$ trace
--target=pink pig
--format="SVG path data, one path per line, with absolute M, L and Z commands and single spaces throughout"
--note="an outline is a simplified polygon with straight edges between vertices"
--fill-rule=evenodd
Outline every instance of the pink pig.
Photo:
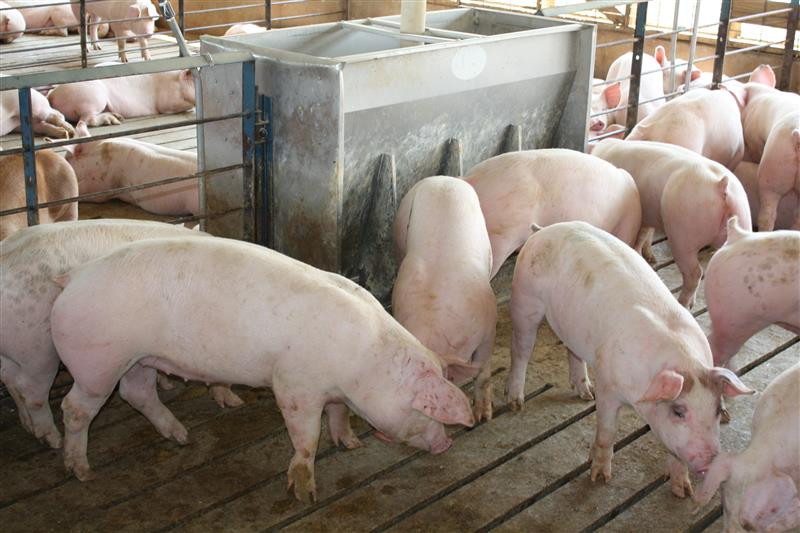
M 705 292 L 712 328 L 709 340 L 716 365 L 725 365 L 735 355 L 747 339 L 769 325 L 776 323 L 800 335 L 800 232 L 783 230 L 779 231 L 753 233 L 743 230 L 734 215 L 728 222 L 728 236 L 724 246 L 714 254 L 709 263 L 706 277 Z
M 309 502 L 316 494 L 313 465 L 321 428 L 321 413 L 327 411 L 332 439 L 352 448 L 360 444 L 349 425 L 348 406 L 370 422 L 382 434 L 436 454 L 446 451 L 451 444 L 442 423 L 473 425 L 470 403 L 462 391 L 444 378 L 438 358 L 392 318 L 368 292 L 346 278 L 320 270 L 258 245 L 225 239 L 172 238 L 135 242 L 71 271 L 59 281 L 65 288 L 52 307 L 51 322 L 53 342 L 76 382 L 62 402 L 65 425 L 65 464 L 81 481 L 92 477 L 86 454 L 89 425 L 119 381 L 121 396 L 144 414 L 163 436 L 186 443 L 186 429 L 159 400 L 155 388 L 156 369 L 185 378 L 272 387 L 296 452 L 289 466 L 288 479 L 298 498 Z
M 155 22 L 159 17 L 157 10 L 150 0 L 114 0 L 86 2 L 85 10 L 89 21 L 90 38 L 94 50 L 100 50 L 97 31 L 100 20 L 106 20 L 117 39 L 119 57 L 122 62 L 128 61 L 125 49 L 126 38 L 134 37 L 139 41 L 142 59 L 147 60 L 151 58 L 148 48 L 148 39 L 155 31 Z M 71 6 L 76 19 L 80 17 L 80 5 L 74 2 Z
M 752 422 L 752 437 L 746 450 L 738 454 L 720 453 L 714 460 L 702 485 L 695 498 L 697 504 L 706 505 L 722 484 L 723 528 L 725 532 L 751 531 L 768 532 L 795 531 L 800 525 L 800 438 L 800 362 L 781 373 L 764 391 L 757 403 Z
M 758 220 L 760 203 L 758 184 L 758 170 L 759 164 L 750 162 L 743 161 L 734 169 L 734 173 L 742 184 L 746 192 L 750 206 L 751 218 L 754 222 Z M 774 229 L 791 229 L 794 222 L 794 214 L 799 203 L 797 195 L 788 194 L 782 197 L 778 205 L 774 227 Z
M 30 90 L 31 98 L 31 106 L 34 132 L 53 137 L 63 137 L 68 138 L 75 133 L 74 128 L 67 122 L 62 114 L 51 107 L 46 97 L 34 89 Z M 18 91 L 14 90 L 0 91 L 0 135 L 5 135 L 11 132 L 19 130 L 21 122 Z
M 702 475 L 717 454 L 721 395 L 731 396 L 752 393 L 729 369 L 713 367 L 711 352 L 704 334 L 691 314 L 677 303 L 671 293 L 644 259 L 624 243 L 605 232 L 582 222 L 564 222 L 536 231 L 519 253 L 512 283 L 511 312 L 512 327 L 511 370 L 508 377 L 508 400 L 513 408 L 522 408 L 525 375 L 540 323 L 545 319 L 568 348 L 571 380 L 578 378 L 590 384 L 584 368 L 581 376 L 573 376 L 573 360 L 593 365 L 596 383 L 597 433 L 590 455 L 592 481 L 601 473 L 606 481 L 610 479 L 618 410 L 624 405 L 630 405 L 645 419 L 656 435 L 671 452 L 667 462 L 674 494 L 680 497 L 692 492 L 687 466 Z
M 197 169 L 197 157 L 195 153 L 173 149 L 129 138 L 117 138 L 67 146 L 66 158 L 76 173 L 81 194 L 87 194 L 114 188 L 142 184 L 167 178 L 193 175 Z M 175 215 L 196 214 L 200 213 L 198 182 L 197 178 L 161 186 L 122 193 L 118 195 L 94 198 L 87 201 L 102 202 L 116 197 L 152 213 Z M 88 137 L 89 133 L 85 123 L 79 122 L 76 129 L 77 137 Z
M 0 42 L 5 43 L 10 43 L 22 35 L 26 28 L 26 20 L 18 9 L 13 9 L 6 2 L 0 2 Z
M 164 223 L 144 221 L 106 219 L 58 223 L 35 226 L 23 229 L 0 243 L 0 366 L 0 377 L 16 403 L 22 426 L 55 449 L 61 446 L 61 435 L 54 423 L 48 400 L 49 392 L 59 367 L 59 358 L 50 336 L 50 314 L 53 302 L 61 290 L 52 279 L 87 261 L 103 256 L 121 245 L 140 239 L 181 235 L 189 237 L 207 236 L 207 234 Z M 227 386 L 213 385 L 210 389 L 211 395 L 220 406 L 237 406 L 243 402 Z
M 37 32 L 43 35 L 53 35 L 66 37 L 69 31 L 78 31 L 79 22 L 77 17 L 72 11 L 71 5 L 61 0 L 4 0 L 14 7 L 18 8 L 25 20 L 27 32 Z M 108 32 L 108 24 L 100 24 L 96 30 L 99 37 L 105 37 Z
M 746 227 L 750 227 L 750 213 L 746 193 L 736 177 L 723 166 L 682 147 L 656 142 L 606 139 L 597 143 L 592 154 L 628 171 L 636 182 L 642 202 L 642 231 L 638 242 L 645 257 L 651 259 L 650 242 L 654 230 L 663 230 L 667 235 L 675 261 L 683 277 L 683 286 L 678 299 L 681 304 L 691 309 L 702 273 L 698 252 L 707 245 L 718 247 L 725 243 L 727 219 L 736 214 Z
M 656 141 L 682 146 L 715 161 L 732 170 L 742 159 L 744 152 L 744 144 L 739 107 L 735 96 L 725 89 L 712 91 L 707 89 L 697 88 L 677 97 L 659 108 L 639 123 L 626 139 L 631 140 Z
M 183 70 L 79 82 L 57 86 L 49 93 L 47 98 L 52 106 L 63 113 L 67 120 L 75 122 L 81 120 L 92 126 L 119 124 L 121 119 L 159 114 L 178 113 L 188 111 L 195 106 L 195 90 L 191 71 Z
M 631 245 L 635 243 L 641 220 L 641 209 L 636 185 L 628 173 L 587 154 L 563 149 L 542 149 L 503 154 L 486 160 L 472 168 L 464 179 L 475 188 L 481 204 L 492 248 L 492 278 L 497 273 L 504 262 L 514 251 L 521 247 L 530 235 L 530 224 L 535 223 L 541 226 L 568 220 L 583 220 L 612 233 Z
M 492 265 L 492 251 L 477 194 L 469 184 L 458 178 L 436 176 L 423 179 L 413 186 L 402 200 L 394 224 L 394 237 L 401 261 L 392 296 L 392 310 L 396 319 L 418 339 L 442 359 L 447 377 L 458 384 L 476 376 L 474 413 L 476 420 L 492 419 L 491 358 L 494 345 L 496 320 L 496 300 L 490 284 Z
M 254 24 L 248 23 L 242 24 L 235 24 L 229 28 L 224 34 L 226 36 L 242 35 L 246 34 L 261 33 L 268 31 L 265 27 Z
M 644 53 L 642 61 L 642 72 L 639 95 L 639 102 L 643 102 L 638 106 L 637 123 L 663 105 L 664 99 L 657 99 L 664 96 L 663 74 L 659 71 L 661 67 L 654 57 Z M 629 101 L 630 80 L 614 81 L 631 75 L 632 52 L 628 52 L 617 58 L 610 66 L 606 78 L 612 82 L 603 89 L 602 94 L 606 109 L 614 109 L 621 106 L 627 106 Z M 626 124 L 627 108 L 623 108 L 609 113 L 607 123 Z

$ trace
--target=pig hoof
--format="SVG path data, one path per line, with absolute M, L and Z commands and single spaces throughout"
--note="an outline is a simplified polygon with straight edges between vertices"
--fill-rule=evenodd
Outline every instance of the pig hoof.
M 67 459 L 65 462 L 66 468 L 68 472 L 73 472 L 77 479 L 82 482 L 90 481 L 96 478 L 95 474 L 88 465 L 80 465 Z
M 721 410 L 721 417 L 720 422 L 723 424 L 729 424 L 731 420 L 731 416 L 729 411 L 724 407 L 722 407 Z
M 244 401 L 227 386 L 218 385 L 216 386 L 211 386 L 209 390 L 210 395 L 221 408 L 230 407 L 238 407 L 244 404 Z
M 488 421 L 492 419 L 493 413 L 492 405 L 491 401 L 480 402 L 476 402 L 473 408 L 473 412 L 476 423 L 483 421 Z
M 176 423 L 171 429 L 167 437 L 168 438 L 176 441 L 179 445 L 184 445 L 188 444 L 188 432 L 184 426 L 180 423 Z
M 595 482 L 600 474 L 602 474 L 603 481 L 607 483 L 612 479 L 611 470 L 611 464 L 602 464 L 593 462 L 591 468 L 590 478 L 592 482 Z
M 677 479 L 672 479 L 671 489 L 672 493 L 677 497 L 682 499 L 693 495 L 693 488 L 690 480 L 688 478 L 683 480 Z
M 301 463 L 291 465 L 288 474 L 288 488 L 293 488 L 297 499 L 307 504 L 312 503 L 316 501 L 316 490 L 314 477 L 309 465 Z
M 657 261 L 656 257 L 654 256 L 652 252 L 647 252 L 643 251 L 642 254 L 643 258 L 649 263 L 654 265 Z
M 61 434 L 56 431 L 47 434 L 42 437 L 45 442 L 53 449 L 60 449 L 62 446 L 62 438 Z
M 572 387 L 578 392 L 580 399 L 588 401 L 594 400 L 593 387 L 591 383 L 586 380 L 582 380 L 576 385 L 574 383 Z
M 355 435 L 351 435 L 342 437 L 337 440 L 340 441 L 336 444 L 342 444 L 346 449 L 350 450 L 358 448 L 364 445 L 362 443 Z
M 172 390 L 175 388 L 175 384 L 165 375 L 159 373 L 157 376 L 157 383 L 159 388 L 163 390 Z

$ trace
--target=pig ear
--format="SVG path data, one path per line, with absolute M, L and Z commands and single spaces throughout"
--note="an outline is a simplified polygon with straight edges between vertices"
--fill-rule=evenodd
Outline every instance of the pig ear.
M 731 94 L 736 101 L 739 108 L 740 112 L 744 110 L 747 100 L 747 92 L 743 84 L 738 83 L 729 85 L 730 84 L 720 84 L 720 89 L 724 90 Z
M 666 56 L 665 48 L 659 44 L 655 49 L 654 56 L 656 60 L 662 68 L 665 66 Z
M 751 74 L 749 80 L 750 82 L 754 82 L 766 85 L 775 88 L 776 80 L 774 72 L 771 66 L 764 64 L 757 67 Z
M 739 378 L 735 373 L 728 369 L 723 367 L 715 367 L 710 370 L 710 376 L 712 381 L 724 396 L 730 397 L 745 394 L 754 394 L 755 391 L 747 387 Z
M 654 378 L 645 394 L 640 398 L 639 402 L 649 402 L 670 401 L 674 400 L 679 396 L 683 386 L 684 378 L 676 372 L 671 370 L 663 370 Z
M 479 371 L 480 367 L 463 361 L 455 356 L 447 354 L 438 355 L 442 363 L 443 373 L 449 380 L 457 384 L 462 383 L 475 376 Z
M 621 98 L 621 90 L 619 81 L 607 86 L 603 91 L 603 95 L 607 105 L 610 110 L 619 106 Z
M 702 74 L 702 72 L 693 68 L 691 75 L 691 81 L 694 81 L 700 78 Z
M 471 427 L 474 423 L 469 401 L 462 391 L 457 387 L 432 370 L 425 370 L 415 383 L 416 393 L 412 403 L 412 408 L 439 422 L 446 424 L 460 424 Z
M 181 81 L 188 81 L 192 80 L 192 73 L 190 69 L 186 69 L 181 72 Z
M 749 487 L 744 495 L 739 513 L 739 521 L 747 530 L 768 531 L 785 531 L 800 526 L 800 500 L 797 493 L 797 488 L 793 480 L 783 472 L 773 472 L 771 476 Z
M 709 469 L 704 478 L 702 485 L 698 491 L 694 494 L 693 499 L 697 507 L 703 506 L 709 502 L 717 491 L 720 485 L 730 477 L 732 458 L 728 453 L 720 452 L 714 459 Z

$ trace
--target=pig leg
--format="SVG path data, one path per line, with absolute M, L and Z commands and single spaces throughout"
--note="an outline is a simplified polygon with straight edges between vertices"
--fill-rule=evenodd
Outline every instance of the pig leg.
M 115 381 L 110 382 L 99 394 L 84 391 L 82 386 L 76 381 L 70 391 L 65 397 L 61 405 L 63 411 L 65 432 L 64 451 L 64 458 L 65 466 L 68 472 L 73 472 L 79 480 L 84 481 L 93 479 L 94 475 L 89 465 L 87 456 L 88 430 L 92 421 L 113 391 Z
M 287 427 L 288 432 L 295 451 L 288 470 L 288 488 L 293 488 L 295 496 L 301 501 L 308 503 L 316 500 L 316 490 L 314 474 L 314 458 L 317 450 L 321 428 L 321 417 L 325 402 L 324 399 L 311 397 L 307 386 L 302 385 L 303 381 L 297 378 L 293 384 L 287 383 L 286 376 L 280 376 L 280 371 L 276 369 L 273 391 Z M 301 393 L 290 392 L 294 390 Z
M 163 404 L 158 397 L 156 385 L 157 377 L 157 371 L 153 368 L 136 364 L 123 375 L 120 381 L 119 390 L 120 396 L 133 407 L 144 415 L 165 438 L 174 440 L 180 444 L 186 444 L 188 440 L 188 434 L 185 428 Z
M 98 41 L 98 25 L 100 21 L 100 17 L 92 14 L 88 15 L 89 23 L 89 32 L 93 50 L 101 50 L 102 48 Z
M 480 365 L 480 371 L 476 378 L 475 387 L 474 406 L 473 410 L 476 422 L 492 419 L 492 401 L 493 395 L 491 379 L 491 356 L 494 348 L 496 331 L 493 324 L 491 331 L 478 347 L 473 357 L 473 361 Z
M 766 190 L 759 187 L 759 193 L 760 203 L 758 219 L 758 231 L 773 231 L 777 214 L 777 209 L 781 198 L 780 194 L 772 190 Z
M 688 309 L 691 310 L 694 305 L 698 285 L 702 275 L 702 268 L 698 260 L 699 249 L 689 250 L 685 249 L 673 240 L 670 239 L 676 264 L 682 275 L 683 279 L 683 284 L 678 299 L 679 303 Z
M 222 384 L 214 384 L 209 387 L 209 394 L 219 406 L 223 408 L 228 407 L 238 407 L 244 404 L 242 399 L 230 389 L 230 385 Z
M 106 112 L 101 112 L 99 113 L 89 114 L 87 115 L 81 114 L 81 120 L 85 121 L 88 126 L 119 125 L 124 118 L 118 113 Z
M 671 481 L 671 490 L 674 495 L 680 498 L 693 495 L 693 488 L 689 476 L 688 467 L 684 462 L 670 454 L 667 459 L 667 472 Z
M 349 411 L 348 407 L 342 403 L 328 403 L 325 408 L 328 419 L 328 424 L 332 440 L 335 445 L 343 444 L 347 449 L 354 449 L 362 446 L 361 442 L 355 435 L 350 424 Z
M 636 240 L 635 250 L 651 264 L 656 262 L 656 259 L 652 251 L 652 239 L 654 234 L 655 228 L 651 227 L 644 227 L 643 225 Z
M 138 40 L 140 47 L 141 52 L 141 56 L 143 60 L 150 60 L 151 56 L 148 47 L 148 39 L 145 37 L 139 37 Z
M 118 54 L 121 62 L 125 63 L 129 62 L 125 50 L 126 42 L 125 38 L 118 38 L 117 40 L 118 50 Z M 114 35 L 117 35 L 116 31 Z
M 607 483 L 611 478 L 611 463 L 613 456 L 613 448 L 616 431 L 618 411 L 623 404 L 616 398 L 599 393 L 609 388 L 604 387 L 598 376 L 598 391 L 596 405 L 597 426 L 596 437 L 590 452 L 591 469 L 590 476 L 592 481 L 596 481 L 597 475 L 601 473 Z
M 59 360 L 54 353 L 52 357 L 36 358 L 29 358 L 26 366 L 22 367 L 15 362 L 8 358 L 0 356 L 0 377 L 17 405 L 22 425 L 38 439 L 44 441 L 52 448 L 56 449 L 62 447 L 62 437 L 55 425 L 49 403 L 49 392 L 58 370 Z
M 589 401 L 594 399 L 593 388 L 589 377 L 586 363 L 572 352 L 571 350 L 567 349 L 569 362 L 570 385 L 578 392 L 581 399 Z
M 512 318 L 512 341 L 511 368 L 507 380 L 506 396 L 508 405 L 512 410 L 517 411 L 522 408 L 524 401 L 524 389 L 525 377 L 528 363 L 531 357 L 539 326 L 545 315 L 546 308 L 543 302 L 535 296 L 529 288 L 518 286 L 516 276 L 512 286 L 511 312 Z

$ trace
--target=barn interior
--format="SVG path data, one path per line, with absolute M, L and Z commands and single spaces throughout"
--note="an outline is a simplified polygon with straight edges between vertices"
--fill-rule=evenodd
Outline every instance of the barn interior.
M 781 90 L 800 94 L 800 10 L 797 0 L 612 1 L 546 0 L 427 0 L 423 30 L 405 34 L 401 0 L 172 0 L 170 8 L 156 1 L 160 17 L 148 45 L 152 59 L 144 62 L 135 43 L 127 43 L 129 63 L 117 63 L 116 37 L 105 37 L 102 50 L 85 49 L 86 30 L 61 36 L 27 33 L 0 47 L 0 89 L 18 94 L 24 111 L 25 93 L 71 82 L 191 69 L 197 97 L 196 107 L 177 113 L 148 115 L 90 128 L 93 140 L 126 137 L 197 155 L 197 172 L 180 178 L 199 184 L 199 209 L 189 213 L 158 214 L 119 199 L 127 184 L 111 199 L 98 193 L 45 201 L 55 206 L 79 201 L 78 219 L 126 218 L 197 226 L 213 235 L 253 242 L 347 277 L 370 290 L 388 309 L 396 269 L 390 231 L 400 199 L 421 178 L 439 174 L 461 176 L 479 162 L 501 153 L 549 148 L 590 151 L 591 90 L 601 88 L 613 60 L 628 52 L 653 54 L 657 45 L 720 80 L 723 75 L 745 82 L 758 65 L 771 65 Z M 497 335 L 492 356 L 493 418 L 470 427 L 449 427 L 454 446 L 440 456 L 376 438 L 372 427 L 353 413 L 350 419 L 363 446 L 349 451 L 332 443 L 324 420 L 316 460 L 317 499 L 309 504 L 297 500 L 287 486 L 286 473 L 293 447 L 271 389 L 234 386 L 244 405 L 222 408 L 206 393 L 208 384 L 175 380 L 159 396 L 190 432 L 187 446 L 164 439 L 143 416 L 114 394 L 92 424 L 88 450 L 97 478 L 83 483 L 64 470 L 62 451 L 48 447 L 22 428 L 12 395 L 0 384 L 0 528 L 4 531 L 613 531 L 716 532 L 724 530 L 719 494 L 702 507 L 673 495 L 664 465 L 669 453 L 646 424 L 630 407 L 621 411 L 614 448 L 614 474 L 610 481 L 591 481 L 589 455 L 597 423 L 594 401 L 580 399 L 569 383 L 567 348 L 548 324 L 542 324 L 527 372 L 523 410 L 515 412 L 507 405 L 504 389 L 510 366 L 512 255 L 492 282 L 498 305 Z M 749 339 L 729 364 L 749 388 L 759 391 L 800 359 L 800 336 L 773 324 Z M 34 151 L 50 148 L 63 155 L 76 140 L 45 138 L 22 120 L 21 130 L 0 136 L 0 158 L 18 156 L 32 161 Z M 727 404 L 732 420 L 720 428 L 721 449 L 734 452 L 747 448 L 758 394 L 734 398 Z M 678 294 L 683 281 L 664 233 L 655 234 L 653 268 L 672 294 Z M 1 206 L 0 217 L 24 215 L 29 226 L 41 218 L 34 165 L 27 165 L 24 203 Z M 49 394 L 56 425 L 62 430 L 61 401 L 73 385 L 68 370 L 62 367 Z M 701 280 L 692 314 L 707 335 L 712 328 Z M 437 52 L 449 63 L 458 54 L 463 75 L 443 79 Z M 259 26 L 254 34 L 224 35 L 237 23 Z M 673 99 L 683 92 L 677 79 L 664 98 Z M 715 250 L 705 247 L 700 256 L 704 271 Z M 461 387 L 471 398 L 473 383 Z M 159 186 L 154 180 L 134 190 Z

